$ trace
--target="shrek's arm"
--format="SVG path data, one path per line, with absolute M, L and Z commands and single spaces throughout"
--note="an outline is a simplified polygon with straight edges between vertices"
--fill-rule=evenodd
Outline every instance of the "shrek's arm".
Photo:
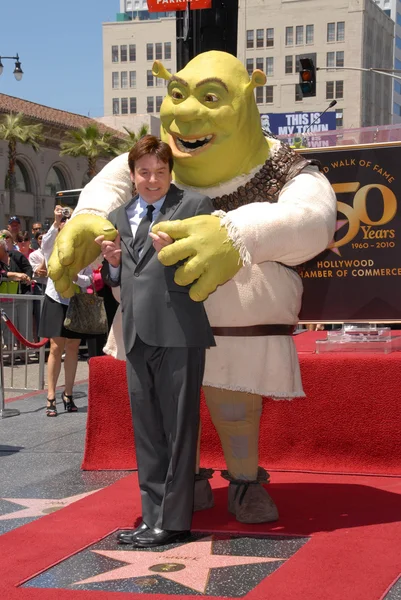
M 71 219 L 56 238 L 55 246 L 49 264 L 49 276 L 54 280 L 57 291 L 67 298 L 74 294 L 73 282 L 78 272 L 96 260 L 100 254 L 100 247 L 94 242 L 95 238 L 101 235 L 105 235 L 105 239 L 113 240 L 117 234 L 107 219 L 112 210 L 122 205 L 132 197 L 132 185 L 128 165 L 128 153 L 119 156 L 106 165 L 85 187 L 81 193 L 78 204 Z
M 178 241 L 159 252 L 159 258 L 163 264 L 172 265 L 179 261 L 188 259 L 186 263 L 177 269 L 175 277 L 176 284 L 188 285 L 196 281 L 189 292 L 193 300 L 204 301 L 216 288 L 235 276 L 242 265 L 257 264 L 267 261 L 276 261 L 291 265 L 296 265 L 314 256 L 325 249 L 331 240 L 335 229 L 336 213 L 336 201 L 334 193 L 327 179 L 312 168 L 307 172 L 299 175 L 283 188 L 277 203 L 253 203 L 226 213 L 219 213 L 206 217 L 196 217 L 180 222 L 164 222 L 154 227 L 154 232 L 163 231 Z

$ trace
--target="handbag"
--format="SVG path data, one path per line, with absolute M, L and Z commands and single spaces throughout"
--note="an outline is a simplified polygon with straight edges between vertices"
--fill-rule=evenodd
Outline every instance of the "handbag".
M 86 335 L 95 335 L 107 333 L 108 328 L 107 319 L 103 298 L 100 297 L 95 293 L 90 294 L 81 292 L 74 295 L 70 300 L 64 321 L 64 327 L 69 330 L 78 333 Z

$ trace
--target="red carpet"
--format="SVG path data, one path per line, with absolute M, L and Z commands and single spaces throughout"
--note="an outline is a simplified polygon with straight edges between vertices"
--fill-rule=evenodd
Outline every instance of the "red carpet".
M 288 473 L 276 473 L 268 489 L 280 508 L 281 518 L 277 524 L 247 526 L 237 523 L 226 511 L 227 488 L 224 481 L 216 474 L 213 480 L 216 505 L 213 509 L 195 515 L 193 529 L 203 531 L 222 531 L 311 536 L 310 540 L 291 558 L 246 596 L 246 600 L 351 600 L 380 600 L 401 573 L 401 480 L 394 478 L 336 476 Z M 15 587 L 20 583 L 47 569 L 120 528 L 130 527 L 139 515 L 139 496 L 135 473 L 107 488 L 67 507 L 5 534 L 0 537 L 0 597 L 5 600 L 99 600 L 112 598 L 118 600 L 161 600 L 166 597 L 159 594 L 112 593 L 108 592 Z M 200 596 L 179 596 L 188 600 Z
M 399 433 L 401 418 L 400 386 L 401 376 L 401 352 L 383 355 L 340 353 L 321 355 L 314 354 L 314 340 L 320 334 L 304 334 L 296 337 L 306 398 L 289 402 L 265 400 L 261 426 L 260 445 L 260 464 L 268 469 L 323 472 L 359 473 L 401 475 L 401 437 Z M 132 469 L 136 467 L 131 420 L 125 375 L 125 363 L 108 357 L 101 357 L 90 360 L 89 402 L 86 447 L 82 468 L 87 470 Z M 219 468 L 225 467 L 219 440 L 204 402 L 202 402 L 201 415 L 202 422 L 201 461 L 204 466 Z

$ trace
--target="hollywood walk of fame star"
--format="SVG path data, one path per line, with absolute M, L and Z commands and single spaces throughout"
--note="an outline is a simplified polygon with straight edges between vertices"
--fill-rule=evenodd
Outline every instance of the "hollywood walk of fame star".
M 97 554 L 127 563 L 126 565 L 84 580 L 73 583 L 79 585 L 148 576 L 155 573 L 169 580 L 200 592 L 205 593 L 209 579 L 210 569 L 250 564 L 256 564 L 274 562 L 286 560 L 285 558 L 277 558 L 229 555 L 216 555 L 212 553 L 213 538 L 211 536 L 160 552 L 146 551 L 116 551 L 94 550 Z
M 57 499 L 43 499 L 21 498 L 0 498 L 0 500 L 3 500 L 24 506 L 26 510 L 20 510 L 10 513 L 0 515 L 0 520 L 6 520 L 18 518 L 22 518 L 42 516 L 56 511 L 66 507 L 73 503 L 86 497 L 100 490 L 93 490 L 93 491 L 69 497 Z

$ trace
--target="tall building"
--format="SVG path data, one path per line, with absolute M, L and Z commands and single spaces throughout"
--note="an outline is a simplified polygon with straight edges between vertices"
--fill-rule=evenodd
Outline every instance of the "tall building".
M 393 68 L 394 21 L 372 0 L 240 0 L 238 15 L 238 56 L 250 73 L 255 69 L 262 69 L 267 75 L 267 84 L 255 91 L 256 100 L 261 114 L 305 112 L 321 113 L 333 99 L 337 100 L 336 127 L 354 128 L 391 123 L 392 106 L 391 93 L 393 84 L 391 78 L 364 72 L 358 69 L 376 67 Z M 144 6 L 144 0 L 120 0 L 120 11 L 117 22 L 103 24 L 104 79 L 104 94 L 105 116 L 147 113 L 157 116 L 165 91 L 165 82 L 152 76 L 151 70 L 154 59 L 161 59 L 168 70 L 176 71 L 176 38 L 175 13 L 149 13 Z M 303 56 L 312 58 L 317 66 L 325 70 L 317 70 L 317 85 L 316 98 L 303 98 L 298 84 L 299 58 Z M 346 67 L 351 70 L 335 70 L 335 67 Z
M 383 10 L 385 14 L 391 17 L 395 24 L 393 65 L 394 69 L 399 70 L 400 72 L 395 74 L 396 75 L 401 78 L 401 4 L 401 0 L 375 0 L 378 6 Z M 392 123 L 401 123 L 401 79 L 398 80 L 394 79 L 393 81 L 392 98 Z

